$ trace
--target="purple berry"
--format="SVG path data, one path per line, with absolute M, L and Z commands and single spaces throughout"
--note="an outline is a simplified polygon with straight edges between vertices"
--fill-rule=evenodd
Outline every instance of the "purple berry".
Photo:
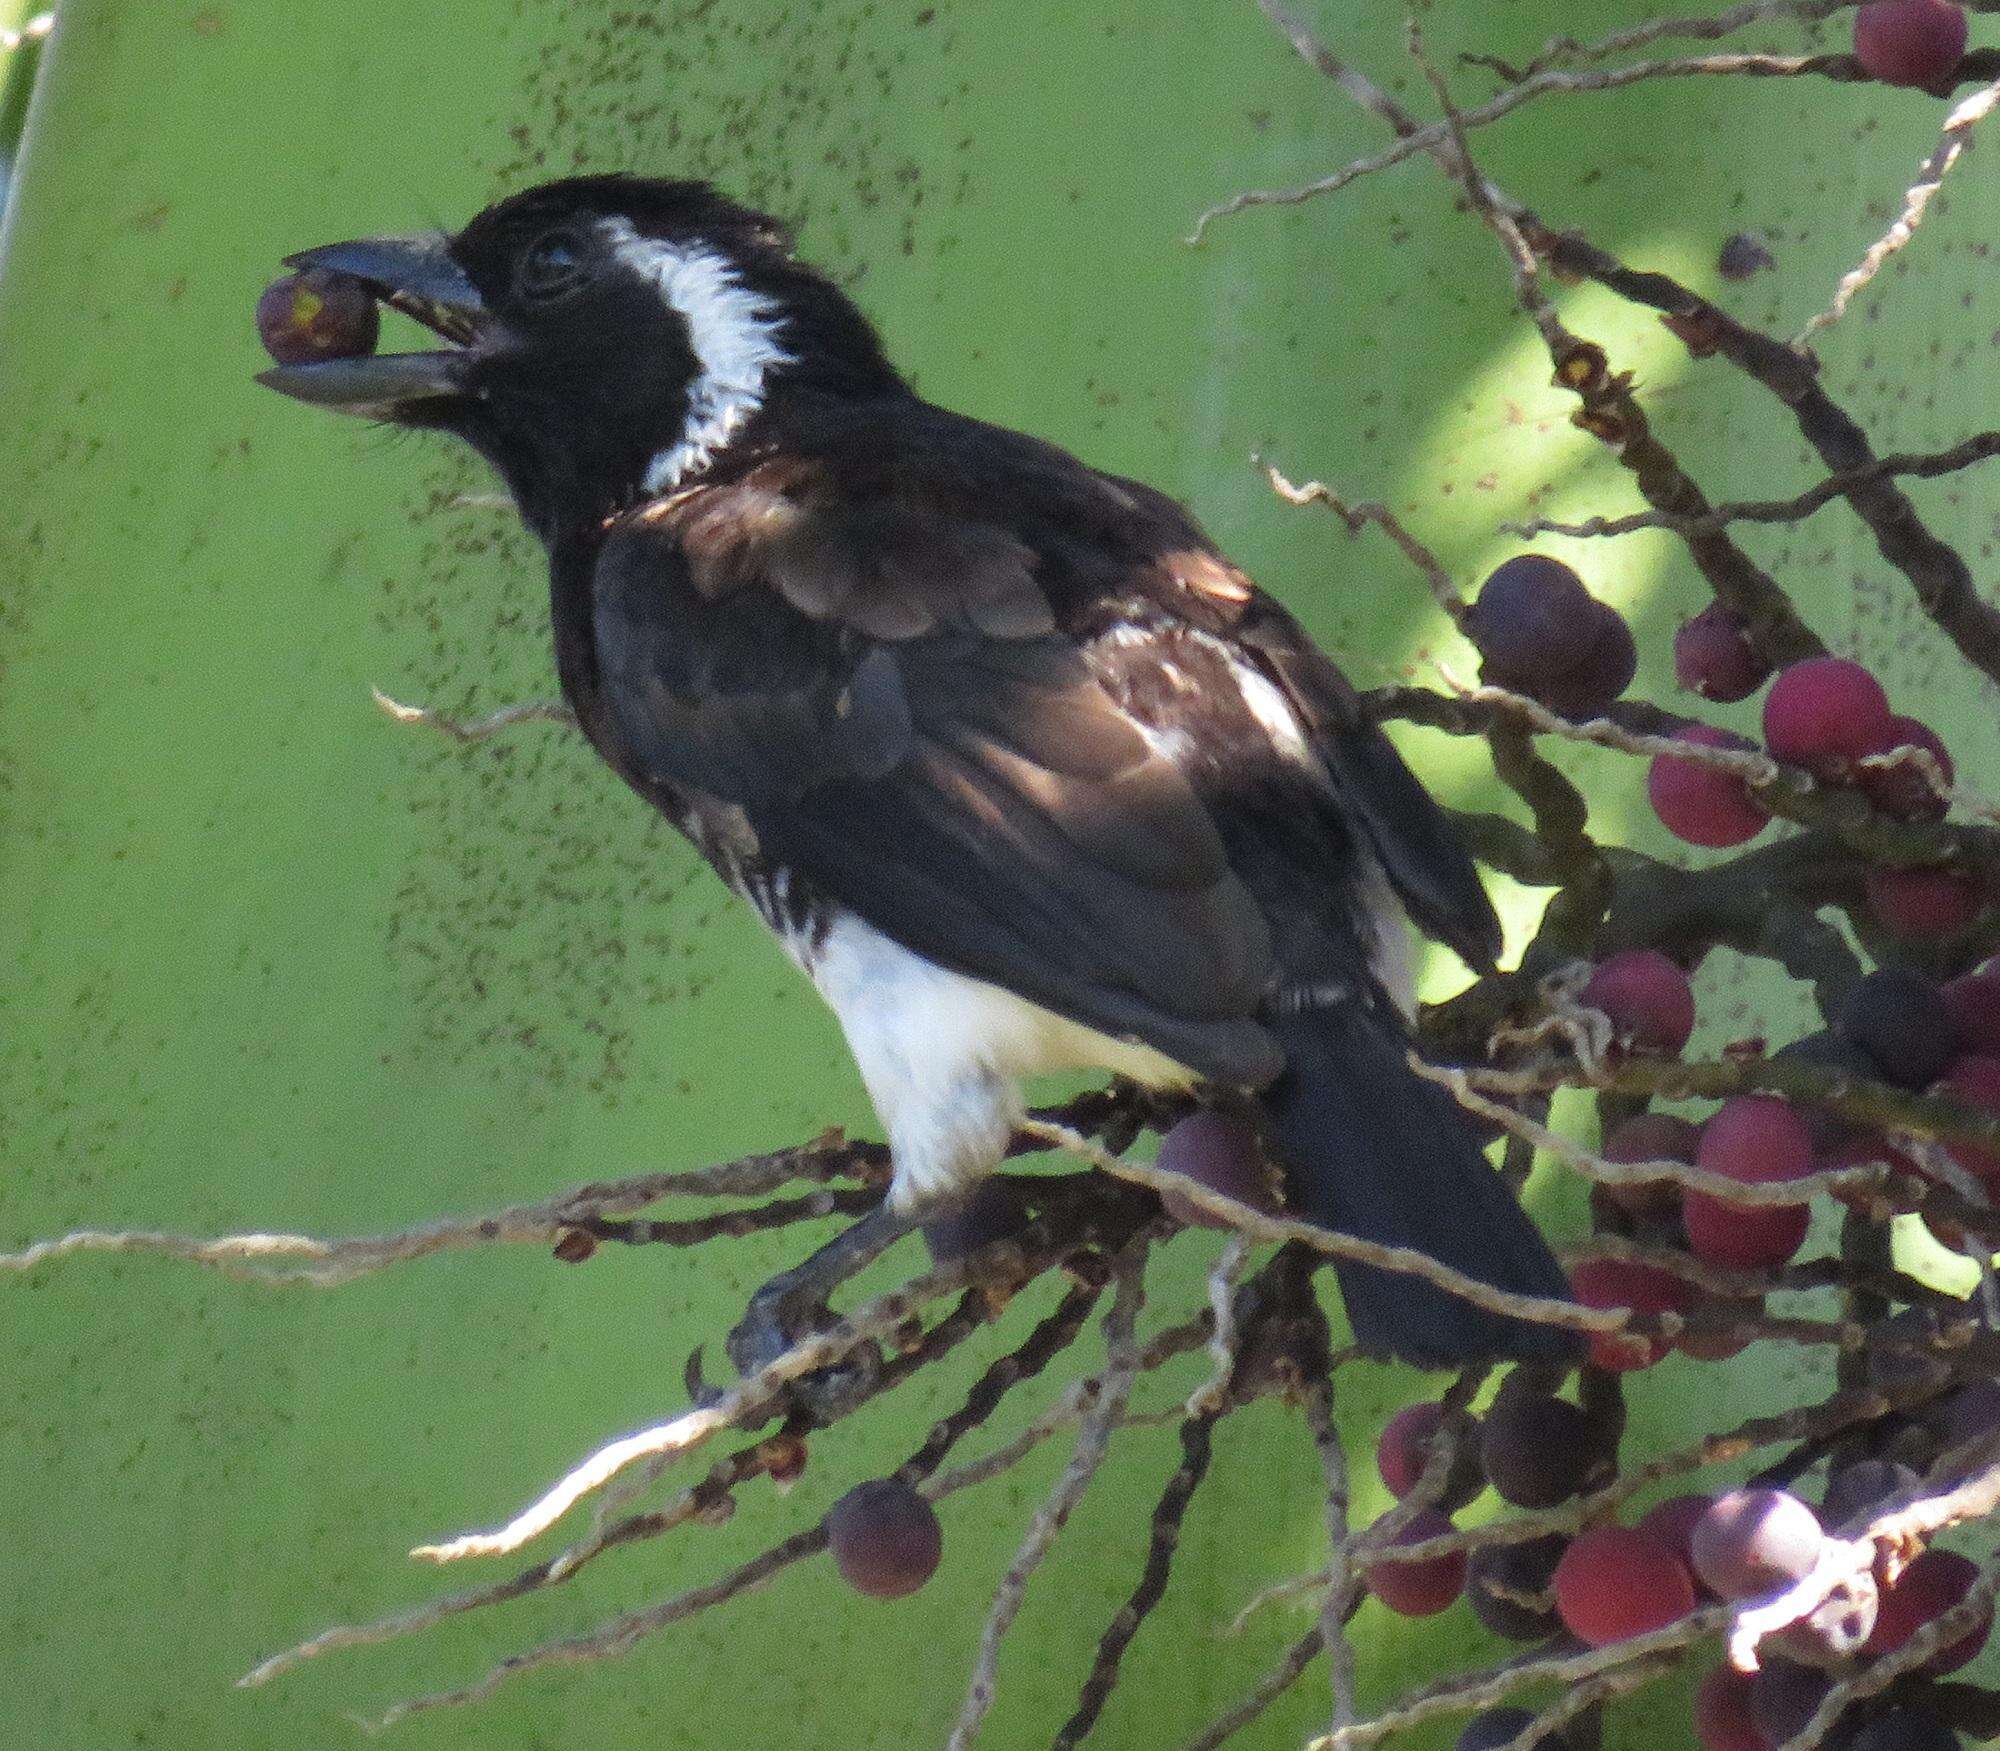
M 1711 1505 L 1694 1529 L 1690 1547 L 1695 1571 L 1710 1588 L 1725 1599 L 1747 1599 L 1791 1584 L 1813 1571 L 1824 1544 L 1824 1533 L 1810 1507 L 1789 1492 L 1765 1488 L 1745 1488 L 1728 1492 Z
M 1754 839 L 1770 819 L 1756 803 L 1745 780 L 1703 762 L 1664 754 L 1655 756 L 1648 769 L 1647 792 L 1653 811 L 1667 830 L 1685 842 L 1708 848 L 1729 848 Z M 1752 745 L 1743 738 L 1706 725 L 1690 724 L 1676 732 L 1676 739 L 1700 747 L 1749 752 Z
M 1462 630 L 1482 654 L 1481 676 L 1500 686 L 1521 690 L 1574 669 L 1585 659 L 1603 626 L 1593 617 L 1594 602 L 1578 575 L 1568 566 L 1544 555 L 1526 554 L 1507 561 L 1489 575 L 1462 622 Z
M 1218 1110 L 1203 1108 L 1176 1123 L 1162 1138 L 1157 1158 L 1158 1167 L 1183 1174 L 1209 1189 L 1264 1211 L 1274 1208 L 1264 1155 L 1257 1135 L 1247 1122 Z M 1168 1214 L 1184 1224 L 1223 1229 L 1231 1227 L 1223 1217 L 1213 1215 L 1179 1193 L 1168 1190 L 1161 1198 Z
M 1764 702 L 1763 725 L 1767 748 L 1777 758 L 1829 776 L 1845 776 L 1852 761 L 1885 747 L 1893 716 L 1880 683 L 1864 666 L 1846 659 L 1824 657 L 1794 663 L 1779 674 Z
M 364 283 L 347 275 L 316 269 L 284 276 L 270 284 L 259 297 L 255 313 L 256 328 L 268 354 L 279 364 L 292 365 L 368 355 L 374 351 L 379 335 L 379 305 Z
M 1719 603 L 1714 603 L 1680 626 L 1673 643 L 1677 683 L 1706 699 L 1723 703 L 1739 701 L 1749 696 L 1769 678 L 1772 669 L 1749 642 L 1743 622 Z
M 1854 52 L 1864 71 L 1881 83 L 1924 89 L 1940 96 L 1948 93 L 1966 47 L 1969 24 L 1961 7 L 1946 0 L 1872 0 L 1858 9 L 1854 26 Z
M 1695 1025 L 1695 1000 L 1687 974 L 1666 955 L 1649 948 L 1617 952 L 1596 966 L 1579 995 L 1583 1006 L 1600 1010 L 1610 1018 L 1618 1042 L 1650 1051 L 1676 1056 L 1685 1046 Z
M 855 1590 L 870 1597 L 897 1598 L 920 1589 L 936 1570 L 942 1556 L 942 1529 L 932 1505 L 909 1485 L 894 1477 L 866 1481 L 847 1492 L 828 1510 L 824 1523 L 834 1561 L 843 1579 Z

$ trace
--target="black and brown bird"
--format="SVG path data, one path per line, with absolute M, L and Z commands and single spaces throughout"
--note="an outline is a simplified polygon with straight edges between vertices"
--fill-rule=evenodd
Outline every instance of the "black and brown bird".
M 1090 468 L 1056 446 L 931 405 L 907 386 L 854 302 L 794 254 L 785 228 L 695 182 L 588 176 L 536 188 L 494 205 L 453 237 L 358 240 L 305 251 L 292 264 L 351 276 L 443 337 L 437 350 L 280 366 L 261 380 L 301 401 L 464 438 L 494 466 L 550 557 L 554 646 L 561 687 L 591 743 L 761 914 L 836 1013 L 889 1136 L 896 1212 L 934 1209 L 996 1166 L 1022 1111 L 1021 1078 L 1079 1066 L 1251 1094 L 1297 1211 L 1321 1225 L 1422 1252 L 1507 1291 L 1563 1298 L 1564 1275 L 1443 1092 L 1407 1067 L 1408 918 L 1482 968 L 1499 949 L 1499 926 L 1468 855 L 1332 661 L 1161 492 Z M 1345 1264 L 1339 1274 L 1357 1340 L 1421 1364 L 1573 1355 L 1572 1334 L 1491 1314 L 1410 1274 Z

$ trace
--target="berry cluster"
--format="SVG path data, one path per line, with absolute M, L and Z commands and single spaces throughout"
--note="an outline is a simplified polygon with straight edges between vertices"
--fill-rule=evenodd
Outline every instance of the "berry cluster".
M 1911 1492 L 1919 1474 L 1895 1459 L 1845 1457 L 1831 1463 L 1816 1507 L 1794 1490 L 1753 1484 L 1723 1493 L 1670 1495 L 1628 1525 L 1594 1519 L 1573 1535 L 1553 1533 L 1403 1561 L 1377 1556 L 1363 1571 L 1368 1592 L 1390 1610 L 1414 1618 L 1444 1612 L 1461 1597 L 1484 1629 L 1511 1642 L 1542 1643 L 1561 1636 L 1596 1649 L 1668 1628 L 1703 1604 L 1760 1602 L 1807 1581 L 1876 1511 Z M 1700 1683 L 1693 1726 L 1701 1751 L 1767 1751 L 1801 1728 L 1839 1677 L 1903 1646 L 1919 1629 L 1966 1600 L 1978 1568 L 1956 1553 L 1932 1546 L 1905 1562 L 1885 1555 L 1830 1584 L 1816 1607 L 1767 1643 L 1756 1674 L 1718 1665 Z M 1452 1532 L 1451 1516 L 1488 1488 L 1515 1508 L 1546 1509 L 1577 1498 L 1612 1478 L 1619 1419 L 1533 1386 L 1519 1372 L 1506 1381 L 1483 1417 L 1449 1414 L 1441 1403 L 1419 1403 L 1400 1412 L 1383 1431 L 1376 1454 L 1381 1479 L 1400 1500 L 1417 1486 L 1435 1456 L 1434 1505 L 1416 1506 L 1379 1549 L 1406 1548 Z M 1992 1625 L 1989 1611 L 1875 1703 L 1852 1711 L 1829 1742 L 1851 1750 L 1958 1745 L 1956 1734 L 1921 1708 L 1921 1683 L 1959 1670 L 1982 1650 Z M 2000 1386 L 1963 1388 L 1898 1434 L 1903 1451 L 1951 1449 L 1975 1433 L 2000 1430 Z M 1527 1711 L 1501 1708 L 1472 1717 L 1459 1740 L 1460 1750 L 1503 1743 L 1531 1720 Z M 1588 1728 L 1580 1721 L 1549 1745 L 1581 1745 Z

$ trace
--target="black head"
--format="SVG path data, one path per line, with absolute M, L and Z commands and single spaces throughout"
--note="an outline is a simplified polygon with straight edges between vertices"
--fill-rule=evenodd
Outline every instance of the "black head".
M 752 446 L 771 409 L 803 396 L 875 396 L 900 386 L 869 323 L 826 277 L 793 259 L 789 234 L 778 222 L 727 200 L 704 183 L 601 176 L 565 180 L 517 194 L 483 212 L 453 238 L 362 239 L 300 252 L 288 264 L 346 272 L 453 344 L 435 351 L 278 366 L 259 380 L 301 400 L 403 425 L 451 431 L 471 443 L 502 473 L 528 521 L 546 537 L 652 493 L 670 489 Z

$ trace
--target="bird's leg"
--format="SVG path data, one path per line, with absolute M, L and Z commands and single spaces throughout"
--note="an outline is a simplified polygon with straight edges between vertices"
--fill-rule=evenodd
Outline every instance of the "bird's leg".
M 772 1278 L 754 1293 L 744 1315 L 725 1340 L 727 1353 L 739 1372 L 746 1376 L 769 1364 L 804 1338 L 837 1323 L 828 1303 L 833 1293 L 917 1225 L 912 1218 L 883 1206 L 860 1219 L 798 1264 Z M 879 1352 L 872 1341 L 858 1347 L 845 1361 L 806 1378 L 814 1398 L 842 1398 L 866 1385 L 879 1366 Z

